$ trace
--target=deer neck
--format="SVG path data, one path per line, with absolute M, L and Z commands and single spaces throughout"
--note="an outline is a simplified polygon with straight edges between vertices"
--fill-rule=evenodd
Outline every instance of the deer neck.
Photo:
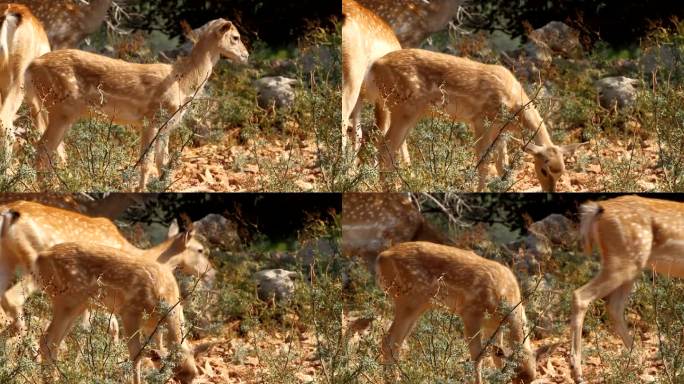
M 192 95 L 199 91 L 206 83 L 220 57 L 220 53 L 206 40 L 202 39 L 195 44 L 189 56 L 178 60 L 174 66 L 174 71 L 179 81 L 182 92 L 186 95 Z
M 553 146 L 554 144 L 552 141 L 545 124 L 542 121 L 541 124 L 536 134 L 533 139 L 534 144 L 547 147 L 549 146 Z

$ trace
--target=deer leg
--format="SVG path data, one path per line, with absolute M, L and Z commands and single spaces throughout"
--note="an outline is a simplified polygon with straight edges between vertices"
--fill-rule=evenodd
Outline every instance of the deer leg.
M 158 176 L 161 178 L 164 167 L 168 165 L 169 159 L 169 133 L 165 133 L 160 135 L 155 143 L 155 160 Z
M 31 275 L 24 275 L 21 280 L 14 285 L 2 295 L 0 303 L 5 313 L 13 319 L 14 326 L 19 334 L 23 334 L 25 331 L 25 323 L 23 317 L 23 305 L 26 300 L 37 288 L 34 280 Z
M 620 269 L 601 269 L 598 275 L 585 285 L 574 291 L 573 296 L 571 322 L 571 330 L 572 340 L 570 361 L 573 379 L 577 382 L 582 382 L 581 352 L 582 344 L 582 330 L 584 318 L 587 310 L 590 303 L 599 298 L 604 297 L 611 293 L 627 282 L 633 281 L 641 268 L 628 266 Z
M 50 159 L 52 156 L 62 143 L 64 135 L 69 128 L 78 118 L 75 114 L 71 116 L 65 113 L 59 113 L 55 111 L 50 114 L 49 122 L 46 129 L 41 138 L 36 145 L 37 146 L 36 165 L 36 169 L 40 171 L 45 171 L 51 163 Z
M 363 142 L 363 131 L 361 121 L 361 114 L 363 107 L 363 101 L 359 95 L 353 110 L 351 114 L 350 123 L 350 127 L 352 130 L 354 140 L 353 145 L 354 153 L 358 154 Z
M 52 364 L 56 363 L 57 352 L 62 341 L 68 333 L 75 323 L 75 321 L 78 317 L 86 308 L 85 304 L 79 304 L 75 305 L 59 300 L 53 300 L 52 304 L 53 312 L 52 320 L 45 332 L 40 339 L 40 353 L 43 365 L 47 363 Z
M 149 174 L 148 175 L 150 162 L 149 154 L 151 147 L 152 141 L 154 137 L 155 133 L 155 123 L 149 122 L 142 127 L 142 133 L 140 153 L 140 180 L 138 190 L 140 192 L 144 191 L 147 185 Z
M 468 343 L 469 353 L 474 366 L 475 373 L 474 378 L 474 382 L 478 384 L 482 384 L 481 372 L 481 368 L 483 357 L 483 351 L 481 338 L 482 338 L 481 332 L 483 320 L 483 313 L 469 313 L 462 316 L 464 327 L 464 335 Z
M 495 366 L 499 369 L 503 367 L 502 357 L 503 345 L 504 347 L 503 338 L 503 333 L 499 326 L 500 324 L 500 319 L 496 318 L 493 318 L 485 322 L 485 327 L 484 327 L 482 340 L 487 344 L 491 344 L 495 347 L 495 351 L 492 355 L 492 359 Z
M 7 292 L 7 289 L 14 276 L 17 265 L 14 259 L 7 254 L 0 256 L 0 295 L 4 298 Z
M 132 361 L 134 373 L 133 382 L 136 384 L 141 384 L 141 371 L 142 351 L 143 347 L 140 340 L 140 335 L 139 331 L 142 320 L 139 315 L 129 313 L 122 315 L 124 334 L 126 338 L 129 357 Z
M 356 105 L 361 105 L 360 96 L 365 70 L 365 66 L 358 65 L 352 68 L 347 66 L 343 70 L 342 114 L 343 119 L 342 124 L 342 150 L 345 151 L 348 145 L 350 122 L 353 126 L 355 131 L 358 121 L 358 115 L 352 118 L 356 108 L 362 108 Z M 358 149 L 361 143 L 357 141 L 354 145 L 355 153 Z
M 383 139 L 378 144 L 378 160 L 381 176 L 381 180 L 384 180 L 384 176 L 396 167 L 395 159 L 395 155 L 402 144 L 404 143 L 409 132 L 416 124 L 419 116 L 400 111 L 392 111 L 389 128 L 386 132 Z
M 384 364 L 392 364 L 398 360 L 400 349 L 406 337 L 408 336 L 418 320 L 428 307 L 424 302 L 404 300 L 396 300 L 394 306 L 394 319 L 386 335 L 383 339 L 381 347 L 382 358 Z
M 477 165 L 478 179 L 478 183 L 477 192 L 482 192 L 485 188 L 487 179 L 489 175 L 489 166 L 490 158 L 484 158 L 484 156 L 488 156 L 487 152 L 490 144 L 484 137 L 479 137 L 475 144 L 475 152 Z
M 613 326 L 614 331 L 620 336 L 626 348 L 631 349 L 633 345 L 633 339 L 629 332 L 624 316 L 624 312 L 628 296 L 631 292 L 635 281 L 630 281 L 623 284 L 609 295 L 607 303 L 608 314 Z
M 496 145 L 494 156 L 495 163 L 498 175 L 501 177 L 503 177 L 506 171 L 509 166 L 509 159 L 507 147 L 507 142 L 504 137 L 500 137 Z

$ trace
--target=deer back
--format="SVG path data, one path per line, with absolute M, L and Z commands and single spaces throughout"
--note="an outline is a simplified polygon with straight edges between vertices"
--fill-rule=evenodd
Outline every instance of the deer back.
M 396 245 L 381 253 L 377 259 L 376 269 L 379 284 L 392 298 L 409 298 L 418 302 L 422 300 L 446 307 L 458 314 L 475 307 L 480 311 L 495 314 L 501 304 L 512 306 L 519 305 L 521 297 L 517 281 L 510 269 L 497 262 L 483 258 L 470 251 L 427 242 L 409 242 Z
M 13 257 L 19 262 L 28 267 L 35 259 L 37 253 L 59 243 L 74 241 L 101 243 L 112 247 L 129 249 L 133 247 L 120 233 L 115 225 L 107 219 L 101 218 L 92 218 L 75 212 L 27 201 L 17 201 L 0 206 L 0 211 L 10 211 L 18 213 L 18 218 L 8 229 L 1 241 L 3 256 Z

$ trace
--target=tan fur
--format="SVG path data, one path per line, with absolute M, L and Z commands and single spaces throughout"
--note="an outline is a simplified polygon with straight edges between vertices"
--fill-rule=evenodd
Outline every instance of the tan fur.
M 99 29 L 107 16 L 108 10 L 112 4 L 112 0 L 90 0 L 86 1 L 78 0 L 19 0 L 17 2 L 28 6 L 45 27 L 51 45 L 54 50 L 76 47 L 85 38 Z
M 162 64 L 137 64 L 77 50 L 64 50 L 52 52 L 34 61 L 27 70 L 27 98 L 31 103 L 35 124 L 46 130 L 38 145 L 37 169 L 44 171 L 49 163 L 49 158 L 62 140 L 66 131 L 76 120 L 87 115 L 91 107 L 103 113 L 116 123 L 130 125 L 142 131 L 141 148 L 141 173 L 139 190 L 143 190 L 147 185 L 149 162 L 147 152 L 154 143 L 156 168 L 160 175 L 168 160 L 168 134 L 180 122 L 187 103 L 202 89 L 221 55 L 237 62 L 247 63 L 248 54 L 234 25 L 227 20 L 219 19 L 208 22 L 188 58 L 180 58 L 174 65 Z M 170 118 L 168 126 L 161 126 Z M 161 127 L 165 131 L 157 133 Z
M 361 4 L 374 12 L 385 20 L 393 29 L 402 45 L 406 47 L 417 47 L 431 34 L 446 29 L 451 21 L 457 16 L 459 9 L 463 1 L 456 0 L 359 0 Z
M 27 278 L 7 290 L 17 270 L 32 271 L 38 253 L 58 244 L 68 242 L 91 242 L 123 250 L 130 254 L 167 264 L 173 268 L 179 267 L 183 273 L 194 276 L 204 276 L 207 282 L 211 283 L 216 273 L 206 256 L 202 244 L 192 237 L 185 250 L 173 257 L 160 253 L 172 239 L 147 250 L 140 249 L 129 243 L 109 219 L 90 217 L 74 212 L 26 201 L 17 201 L 0 206 L 0 212 L 15 212 L 20 215 L 0 240 L 0 292 L 2 306 L 6 313 L 12 318 L 19 329 L 23 329 L 23 323 L 21 307 L 26 299 L 35 289 L 34 283 Z M 175 235 L 176 231 L 169 233 L 170 237 Z
M 50 51 L 50 46 L 42 24 L 34 17 L 29 9 L 23 5 L 12 3 L 0 3 L 0 133 L 2 141 L 2 149 L 6 160 L 10 159 L 12 147 L 14 141 L 13 122 L 24 96 L 24 72 L 32 60 L 41 55 Z
M 372 271 L 375 266 L 375 261 L 378 254 L 393 245 L 409 241 L 429 241 L 437 243 L 447 243 L 448 239 L 428 222 L 424 217 L 409 194 L 403 193 L 344 193 L 342 197 L 342 253 L 347 256 L 359 257 L 365 260 Z
M 521 348 L 518 372 L 514 382 L 531 383 L 536 377 L 536 360 L 526 333 L 526 318 L 517 281 L 510 269 L 496 262 L 481 257 L 470 251 L 426 242 L 410 242 L 396 245 L 378 255 L 376 269 L 379 284 L 392 300 L 394 305 L 394 320 L 382 343 L 382 355 L 385 363 L 395 363 L 398 359 L 401 346 L 423 313 L 432 308 L 445 308 L 461 317 L 463 321 L 465 337 L 468 342 L 470 355 L 476 369 L 475 382 L 481 383 L 481 363 L 484 356 L 484 347 L 482 341 L 494 343 L 503 348 L 504 333 L 507 333 L 508 347 L 512 349 Z M 494 355 L 495 364 L 501 369 L 501 359 Z
M 171 269 L 152 260 L 102 245 L 81 243 L 62 243 L 40 253 L 36 261 L 36 269 L 40 286 L 51 299 L 53 315 L 52 320 L 40 342 L 40 352 L 43 363 L 56 363 L 57 351 L 62 341 L 68 334 L 75 321 L 90 304 L 97 303 L 104 306 L 109 311 L 121 317 L 128 346 L 129 356 L 134 365 L 134 383 L 141 383 L 140 369 L 145 337 L 151 337 L 161 330 L 157 326 L 166 325 L 167 344 L 179 347 L 181 354 L 175 373 L 181 383 L 191 383 L 197 374 L 197 370 L 192 350 L 184 338 L 183 328 L 184 320 L 179 289 Z M 179 252 L 178 241 L 187 234 L 182 234 L 162 252 L 170 253 Z
M 608 200 L 583 204 L 582 209 L 581 232 L 585 250 L 589 255 L 593 247 L 597 246 L 601 255 L 601 268 L 599 274 L 588 283 L 573 292 L 571 325 L 572 341 L 571 362 L 573 378 L 578 382 L 582 381 L 581 353 L 582 345 L 582 330 L 584 318 L 589 305 L 596 299 L 606 298 L 607 311 L 614 330 L 620 337 L 627 349 L 632 349 L 633 341 L 624 318 L 624 310 L 635 281 L 644 268 L 648 268 L 662 275 L 684 278 L 684 203 L 633 196 L 622 196 Z
M 507 130 L 523 131 L 525 139 L 535 136 L 525 150 L 533 155 L 537 176 L 544 191 L 555 191 L 556 183 L 565 170 L 564 155 L 574 152 L 578 144 L 559 146 L 554 145 L 543 121 L 522 87 L 508 69 L 498 65 L 489 65 L 450 55 L 415 49 L 406 49 L 389 53 L 375 62 L 367 74 L 366 83 L 368 99 L 375 103 L 378 126 L 386 133 L 384 142 L 378 143 L 378 156 L 381 172 L 388 172 L 392 167 L 394 155 L 420 118 L 428 113 L 431 106 L 443 109 L 453 120 L 468 123 L 473 130 L 476 138 L 475 153 L 478 161 L 484 156 L 502 127 L 501 105 L 513 113 L 519 112 L 519 124 L 515 121 L 506 126 Z M 504 138 L 500 138 L 494 152 L 494 158 L 499 175 L 503 175 L 508 164 L 508 155 Z M 483 191 L 488 173 L 488 161 L 482 161 L 478 169 L 479 183 L 478 189 Z M 493 122 L 490 127 L 486 127 L 485 121 Z
M 360 123 L 360 116 L 363 105 L 362 87 L 367 70 L 374 61 L 389 52 L 401 49 L 401 45 L 390 27 L 379 17 L 353 0 L 343 0 L 342 9 L 344 20 L 342 31 L 343 83 L 342 111 L 343 117 L 342 150 L 346 150 L 350 127 L 353 132 L 352 136 L 355 154 L 359 151 L 363 136 Z M 402 153 L 405 161 L 409 162 L 407 146 L 403 146 Z

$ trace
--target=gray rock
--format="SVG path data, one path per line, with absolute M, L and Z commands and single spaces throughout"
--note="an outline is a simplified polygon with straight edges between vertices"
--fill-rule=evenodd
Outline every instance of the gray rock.
M 303 265 L 311 265 L 317 258 L 332 258 L 337 252 L 337 245 L 331 238 L 319 238 L 317 239 L 311 239 L 304 242 L 297 253 L 297 258 Z
M 579 39 L 579 33 L 574 29 L 559 21 L 551 21 L 542 27 L 534 30 L 528 36 L 529 39 L 551 53 L 565 57 L 575 57 L 582 52 L 582 48 Z
M 620 76 L 615 77 L 607 77 L 599 80 L 596 84 L 597 89 L 598 89 L 600 105 L 608 109 L 616 108 L 619 110 L 627 109 L 633 106 L 636 100 L 637 92 L 635 86 L 639 84 L 639 80 Z
M 281 269 L 269 269 L 260 271 L 254 274 L 252 278 L 256 283 L 258 296 L 261 300 L 268 301 L 273 299 L 279 303 L 287 302 L 291 300 L 294 293 L 295 286 L 293 279 L 297 277 L 298 273 Z
M 324 46 L 320 46 L 310 49 L 306 50 L 301 57 L 301 63 L 303 71 L 306 73 L 312 72 L 318 68 L 328 68 L 334 64 L 334 56 L 331 48 Z
M 671 45 L 665 45 L 646 49 L 640 60 L 640 63 L 647 75 L 657 70 L 660 72 L 668 71 L 668 72 L 673 70 L 682 56 L 683 52 L 678 52 L 677 48 Z
M 533 223 L 532 223 L 528 229 L 532 233 L 545 235 L 554 245 L 569 245 L 575 243 L 578 235 L 576 223 L 561 214 L 552 214 L 541 220 Z
M 293 106 L 295 99 L 295 94 L 292 86 L 298 83 L 298 80 L 280 76 L 276 76 L 272 77 L 264 77 L 253 82 L 258 94 L 257 102 L 260 107 L 265 108 L 289 109 Z
M 533 266 L 541 259 L 550 256 L 554 248 L 560 246 L 565 247 L 569 247 L 576 243 L 578 235 L 577 225 L 571 220 L 560 214 L 551 214 L 542 220 L 532 223 L 528 229 L 529 234 L 525 238 L 523 242 L 527 257 L 527 263 Z
M 238 231 L 237 225 L 233 222 L 221 215 L 212 213 L 193 223 L 193 228 L 211 244 L 220 246 L 225 249 L 234 250 L 240 249 L 241 245 L 241 240 Z

